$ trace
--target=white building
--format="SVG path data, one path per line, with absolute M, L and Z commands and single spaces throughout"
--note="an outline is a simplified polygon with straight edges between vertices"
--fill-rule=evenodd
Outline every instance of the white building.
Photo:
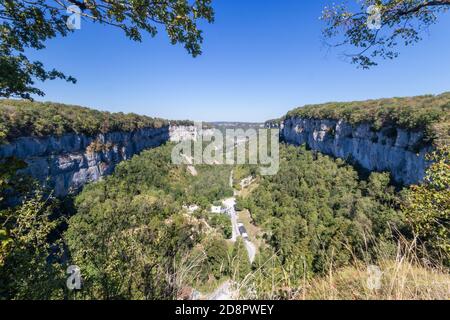
M 222 207 L 220 206 L 211 206 L 211 212 L 214 213 L 222 213 L 224 212 Z

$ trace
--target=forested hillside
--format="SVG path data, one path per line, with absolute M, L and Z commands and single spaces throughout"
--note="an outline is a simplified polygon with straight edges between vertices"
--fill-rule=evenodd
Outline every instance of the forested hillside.
M 292 146 L 283 146 L 281 154 L 281 165 L 279 173 L 274 176 L 263 177 L 258 187 L 248 199 L 243 199 L 241 205 L 250 211 L 255 222 L 265 228 L 268 242 L 292 274 L 301 278 L 304 272 L 310 274 L 327 272 L 330 263 L 336 266 L 346 265 L 356 256 L 362 258 L 362 252 L 370 242 L 366 242 L 368 238 L 385 239 L 388 244 L 392 237 L 392 229 L 402 230 L 404 226 L 404 217 L 399 208 L 399 199 L 393 187 L 389 185 L 389 175 L 373 173 L 367 181 L 359 180 L 356 171 L 341 160 L 337 160 Z
M 241 210 L 246 209 L 250 212 L 253 222 L 263 230 L 263 238 L 267 246 L 262 250 L 253 267 L 254 273 L 251 281 L 258 290 L 258 297 L 268 298 L 281 297 L 287 298 L 328 299 L 333 298 L 356 299 L 380 298 L 385 299 L 404 297 L 411 299 L 448 297 L 447 289 L 450 279 L 446 276 L 450 259 L 448 226 L 449 208 L 448 152 L 441 154 L 439 163 L 429 169 L 429 178 L 436 182 L 439 175 L 439 185 L 427 179 L 419 193 L 415 187 L 400 192 L 390 185 L 389 173 L 372 173 L 367 180 L 361 180 L 354 169 L 342 161 L 297 147 L 283 145 L 280 153 L 281 163 L 278 175 L 260 177 L 257 188 L 247 196 L 239 199 L 238 205 Z M 365 289 L 366 273 L 370 265 L 381 266 L 386 276 L 382 289 L 376 292 Z M 421 286 L 426 286 L 429 292 L 422 292 Z M 440 283 L 433 283 L 430 279 L 439 279 Z M 402 286 L 398 281 L 407 281 Z M 432 264 L 422 264 L 426 260 Z M 431 235 L 426 230 L 433 230 Z
M 344 120 L 352 124 L 357 124 L 367 122 L 372 124 L 374 130 L 378 130 L 383 127 L 387 127 L 392 126 L 405 129 L 425 131 L 428 138 L 432 140 L 446 139 L 447 143 L 450 135 L 450 92 L 437 95 L 430 95 L 401 98 L 394 98 L 362 101 L 344 102 L 333 102 L 315 105 L 307 105 L 290 111 L 284 118 L 297 117 L 320 119 Z
M 221 242 L 230 236 L 229 219 L 208 214 L 211 204 L 233 194 L 229 181 L 231 168 L 227 166 L 197 166 L 195 176 L 185 166 L 173 166 L 170 158 L 173 145 L 168 144 L 145 152 L 129 161 L 122 162 L 116 169 L 114 174 L 101 181 L 89 185 L 75 198 L 73 216 L 68 220 L 66 202 L 62 202 L 35 189 L 24 191 L 25 201 L 23 205 L 1 211 L 2 233 L 2 249 L 0 257 L 0 297 L 5 298 L 62 298 L 69 293 L 65 287 L 65 266 L 76 263 L 83 271 L 83 291 L 72 298 L 97 299 L 168 299 L 177 298 L 182 288 L 203 281 L 190 274 L 178 284 L 177 269 L 197 259 L 206 260 L 204 246 L 224 249 L 223 257 L 227 257 L 228 247 Z M 2 187 L 7 187 L 15 168 L 2 173 Z M 184 207 L 195 204 L 200 207 L 193 215 L 188 215 Z M 207 262 L 202 262 L 201 267 L 215 269 Z M 36 264 L 40 266 L 39 274 L 33 274 Z M 47 256 L 51 253 L 51 264 L 46 264 Z M 61 235 L 65 225 L 69 226 L 66 233 Z M 204 273 L 207 278 L 212 271 Z M 19 262 L 22 268 L 16 268 Z
M 91 109 L 83 107 L 49 102 L 42 103 L 38 102 L 32 102 L 25 100 L 5 100 L 0 100 L 0 141 L 6 141 L 23 136 L 35 136 L 39 137 L 43 136 L 54 135 L 59 136 L 66 133 L 77 133 L 81 134 L 92 135 L 114 131 L 133 131 L 142 128 L 159 128 L 169 123 L 165 120 L 135 114 L 113 113 Z

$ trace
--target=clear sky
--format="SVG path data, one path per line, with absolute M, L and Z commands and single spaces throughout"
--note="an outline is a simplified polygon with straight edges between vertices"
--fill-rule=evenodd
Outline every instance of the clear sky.
M 170 45 L 165 34 L 159 33 L 156 38 L 146 37 L 143 43 L 136 43 L 127 39 L 120 30 L 83 21 L 82 28 L 65 38 L 58 38 L 47 42 L 47 49 L 34 52 L 29 57 L 43 61 L 48 68 L 54 67 L 77 78 L 78 83 L 74 85 L 58 80 L 38 85 L 48 94 L 39 100 L 77 104 L 110 111 L 132 112 L 171 119 L 186 119 L 212 121 L 263 121 L 284 115 L 288 110 L 303 104 L 398 96 L 406 96 L 450 91 L 450 12 L 446 13 L 437 25 L 432 26 L 420 44 L 400 50 L 402 55 L 394 61 L 381 61 L 380 66 L 367 70 L 358 69 L 341 58 L 338 50 L 329 52 L 323 45 L 321 36 L 322 22 L 318 19 L 324 6 L 334 1 L 324 0 L 213 0 L 216 16 L 215 24 L 203 26 L 204 36 L 203 55 L 194 59 L 179 45 Z

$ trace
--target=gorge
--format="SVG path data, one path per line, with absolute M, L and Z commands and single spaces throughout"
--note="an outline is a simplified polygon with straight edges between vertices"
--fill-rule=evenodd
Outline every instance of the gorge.
M 4 140 L 0 147 L 0 159 L 14 158 L 23 160 L 28 166 L 20 172 L 30 175 L 44 185 L 55 190 L 55 195 L 64 196 L 73 191 L 77 191 L 88 182 L 99 180 L 102 176 L 111 174 L 118 163 L 128 159 L 146 149 L 156 147 L 168 141 L 175 142 L 198 137 L 197 129 L 191 121 L 171 121 L 132 114 L 102 112 L 82 107 L 59 104 L 4 100 L 1 104 L 2 117 L 5 129 L 1 128 L 0 137 Z M 439 138 L 448 137 L 448 110 L 450 103 L 450 92 L 439 95 L 362 101 L 363 102 L 334 103 L 306 106 L 292 110 L 284 117 L 275 121 L 268 121 L 265 127 L 280 127 L 280 140 L 286 143 L 297 145 L 305 144 L 309 148 L 356 165 L 368 171 L 389 172 L 394 182 L 403 185 L 418 184 L 424 177 L 428 162 L 425 157 L 436 145 Z
M 62 136 L 36 137 L 20 137 L 9 143 L 0 146 L 0 158 L 12 157 L 26 161 L 27 167 L 20 172 L 35 178 L 42 184 L 54 190 L 56 196 L 64 196 L 73 191 L 77 191 L 88 182 L 97 181 L 103 176 L 111 174 L 117 164 L 146 149 L 156 147 L 168 141 L 176 141 L 195 138 L 196 128 L 192 126 L 180 126 L 172 125 L 159 128 L 144 128 L 129 132 L 117 132 L 101 133 L 94 136 L 71 133 Z M 432 150 L 432 145 L 423 145 L 419 150 L 415 150 L 423 138 L 423 133 L 419 131 L 414 132 L 395 128 L 384 128 L 378 131 L 372 130 L 369 124 L 362 124 L 355 127 L 342 120 L 288 118 L 283 122 L 280 133 L 282 142 L 298 145 L 306 144 L 310 149 L 355 163 L 370 171 L 389 171 L 395 182 L 405 185 L 416 183 L 423 179 L 427 165 L 425 155 Z
M 279 145 L 279 166 L 276 175 L 265 175 L 253 164 L 210 165 L 189 162 L 173 165 L 173 143 L 199 138 L 199 129 L 189 121 L 171 121 L 132 114 L 102 112 L 86 108 L 50 103 L 0 101 L 0 131 L 1 187 L 3 235 L 13 235 L 27 228 L 25 222 L 38 223 L 42 236 L 38 246 L 44 248 L 40 257 L 27 259 L 31 269 L 35 260 L 48 261 L 48 253 L 62 245 L 58 255 L 71 257 L 66 263 L 80 267 L 87 280 L 78 298 L 174 299 L 203 297 L 274 298 L 273 281 L 267 275 L 277 276 L 277 297 L 296 298 L 292 290 L 307 278 L 314 285 L 330 268 L 330 260 L 337 273 L 349 267 L 358 269 L 353 251 L 359 262 L 368 257 L 387 265 L 395 261 L 395 236 L 392 230 L 399 230 L 406 236 L 411 234 L 406 216 L 413 217 L 408 201 L 416 199 L 413 192 L 426 188 L 439 196 L 431 199 L 425 210 L 440 215 L 448 206 L 445 179 L 440 190 L 424 179 L 423 184 L 400 190 L 392 181 L 405 185 L 420 182 L 425 174 L 446 173 L 447 165 L 443 160 L 430 166 L 425 156 L 449 136 L 446 128 L 450 94 L 437 101 L 424 100 L 425 106 L 410 107 L 411 100 L 394 107 L 378 101 L 375 110 L 367 103 L 305 107 L 293 111 L 266 127 L 280 127 L 283 144 Z M 17 250 L 8 257 L 4 283 L 10 284 L 3 296 L 16 297 L 17 262 L 23 251 Z M 64 293 L 64 287 L 52 282 L 54 272 L 64 271 L 56 262 L 46 274 L 51 292 Z M 436 239 L 424 234 L 435 257 L 440 257 L 441 235 Z M 46 187 L 44 191 L 16 172 L 29 175 Z M 371 174 L 363 177 L 350 163 L 365 168 Z M 211 209 L 228 203 L 229 215 Z M 177 279 L 177 271 L 187 266 L 192 266 L 183 278 Z M 438 222 L 433 228 L 443 235 L 448 230 Z M 437 284 L 432 294 L 439 297 L 446 294 Z M 9 218 L 18 222 L 9 228 Z M 228 122 L 222 129 L 237 125 Z M 250 274 L 253 283 L 245 285 Z M 377 251 L 382 244 L 383 256 Z M 206 150 L 209 145 L 198 143 Z M 252 152 L 245 144 L 244 151 Z

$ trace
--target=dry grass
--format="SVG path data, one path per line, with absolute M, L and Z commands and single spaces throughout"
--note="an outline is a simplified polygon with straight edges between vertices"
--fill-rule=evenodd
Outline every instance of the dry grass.
M 380 250 L 376 265 L 357 260 L 350 266 L 342 268 L 329 270 L 328 275 L 316 276 L 310 278 L 306 276 L 295 285 L 291 284 L 286 286 L 286 282 L 281 281 L 263 289 L 260 283 L 254 281 L 256 272 L 248 275 L 239 285 L 241 294 L 240 299 L 282 299 L 305 300 L 450 300 L 450 277 L 449 270 L 441 266 L 431 264 L 429 259 L 419 258 L 417 252 L 419 252 L 415 241 L 408 242 L 402 238 L 398 244 L 397 252 L 394 256 Z M 380 275 L 377 279 L 373 268 L 378 268 Z
M 330 270 L 327 277 L 314 278 L 305 285 L 296 296 L 297 299 L 332 300 L 444 300 L 450 299 L 450 277 L 449 270 L 442 266 L 432 264 L 423 252 L 419 255 L 417 240 L 408 241 L 404 238 L 399 239 L 395 256 L 387 254 L 382 248 L 378 248 L 378 258 L 375 266 L 370 264 L 355 260 L 352 266 L 336 270 Z M 378 268 L 381 273 L 374 272 L 374 268 Z M 376 279 L 380 279 L 378 283 L 374 284 Z
M 390 258 L 381 257 L 377 262 L 377 266 L 381 272 L 379 284 L 371 281 L 374 275 L 371 271 L 372 265 L 357 261 L 351 266 L 329 271 L 327 275 L 304 279 L 296 286 L 286 287 L 286 283 L 282 282 L 274 283 L 270 286 L 264 285 L 265 290 L 262 291 L 261 283 L 254 280 L 258 270 L 248 274 L 243 280 L 239 281 L 232 274 L 233 291 L 239 294 L 238 299 L 271 299 L 316 300 L 450 300 L 450 275 L 447 269 L 437 266 L 433 266 L 417 258 L 414 251 L 404 251 L 400 246 L 396 257 Z M 209 288 L 204 292 L 210 292 L 221 283 L 215 280 L 214 284 L 200 289 Z M 186 269 L 192 270 L 192 265 Z M 270 264 L 270 260 L 265 264 Z
M 449 274 L 437 269 L 433 269 L 414 265 L 409 262 L 400 263 L 397 261 L 384 261 L 380 267 L 382 272 L 380 286 L 381 287 L 370 289 L 367 282 L 370 278 L 367 266 L 362 265 L 344 268 L 333 273 L 331 277 L 313 279 L 294 299 L 319 300 L 446 300 L 450 299 L 450 279 Z

